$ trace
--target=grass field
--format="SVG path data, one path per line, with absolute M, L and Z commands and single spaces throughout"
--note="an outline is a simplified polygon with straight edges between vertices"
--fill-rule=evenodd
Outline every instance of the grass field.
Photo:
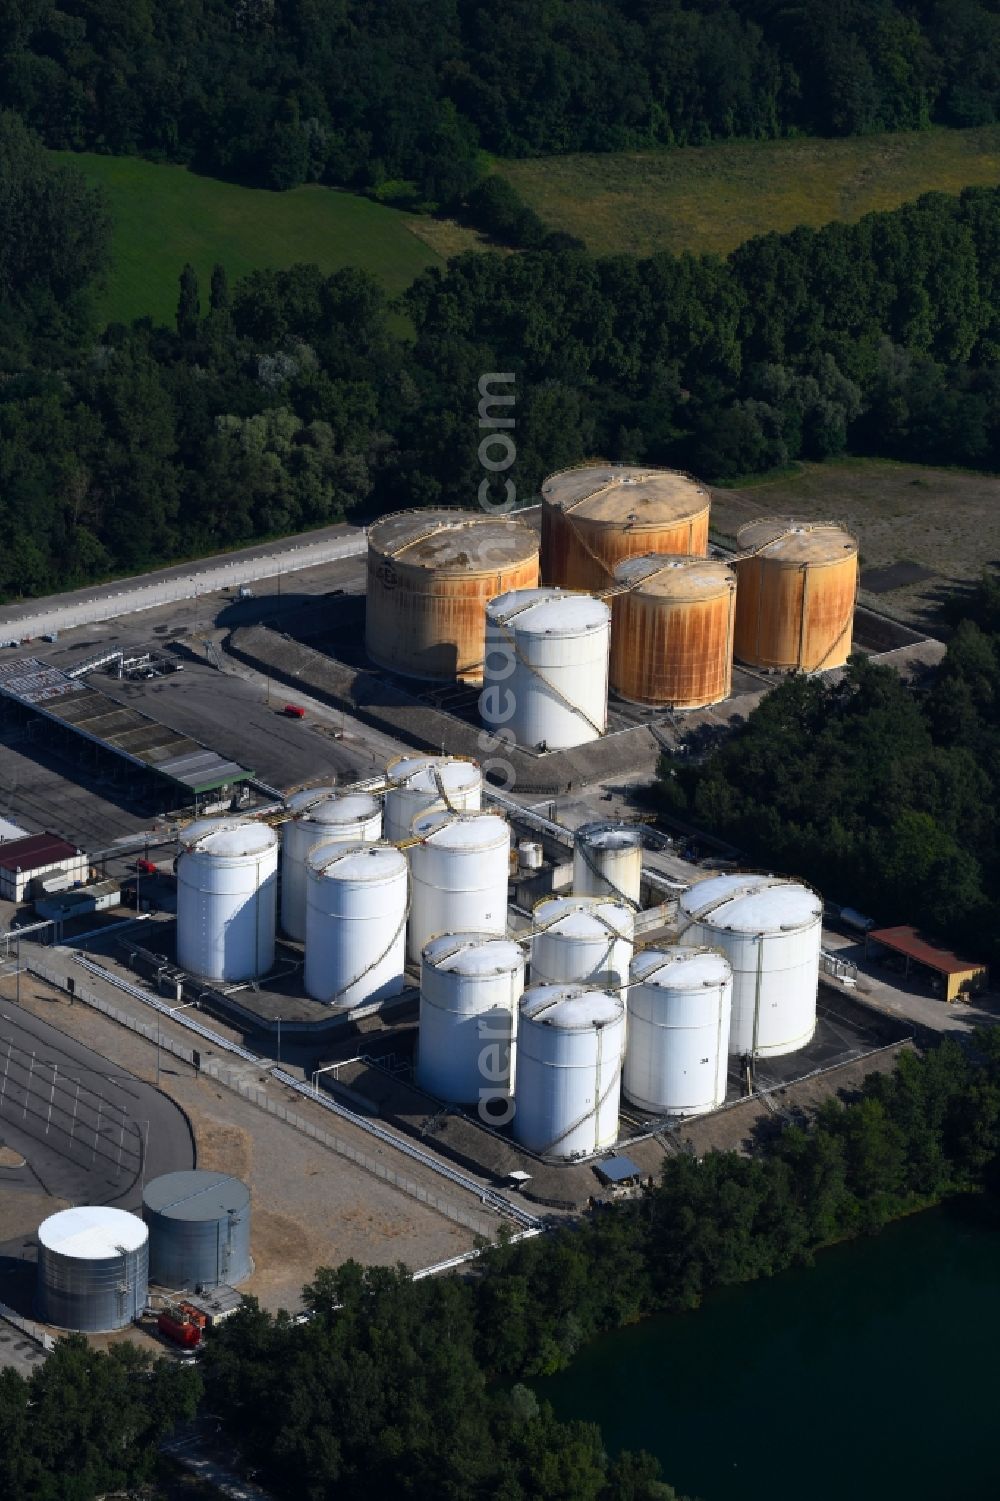
M 231 280 L 254 269 L 312 262 L 328 273 L 346 265 L 362 266 L 378 278 L 391 294 L 401 293 L 426 266 L 442 264 L 442 256 L 410 231 L 411 216 L 353 195 L 311 185 L 280 194 L 205 178 L 178 167 L 92 154 L 54 153 L 60 160 L 72 163 L 109 192 L 114 219 L 114 267 L 100 310 L 108 321 L 126 321 L 149 314 L 158 322 L 173 323 L 178 299 L 178 277 L 185 262 L 191 261 L 200 275 L 203 308 L 207 303 L 211 267 L 218 261 L 225 265 Z
M 953 193 L 968 185 L 993 185 L 1000 182 L 1000 125 L 961 131 L 944 130 L 832 140 L 803 139 L 766 142 L 715 143 L 706 147 L 605 155 L 577 155 L 495 164 L 550 226 L 579 236 L 593 253 L 629 252 L 644 255 L 660 250 L 725 253 L 753 235 L 803 224 L 818 226 L 835 219 L 854 220 L 869 211 L 889 209 L 931 190 Z
M 732 539 L 741 525 L 762 516 L 791 515 L 810 521 L 831 520 L 845 524 L 860 541 L 862 570 L 912 560 L 933 571 L 933 578 L 865 598 L 866 602 L 902 619 L 925 625 L 932 623 L 942 595 L 957 584 L 976 580 L 986 565 L 1000 563 L 1000 477 L 882 460 L 847 459 L 823 464 L 801 464 L 791 473 L 712 491 L 712 528 L 721 538 Z

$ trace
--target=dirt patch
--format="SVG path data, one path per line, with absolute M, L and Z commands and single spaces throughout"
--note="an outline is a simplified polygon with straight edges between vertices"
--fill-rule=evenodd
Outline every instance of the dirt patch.
M 218 1119 L 208 1112 L 196 1108 L 186 1107 L 195 1134 L 198 1168 L 229 1173 L 249 1183 L 253 1170 L 253 1140 L 249 1131 Z
M 21 1154 L 10 1148 L 5 1146 L 0 1146 L 0 1168 L 21 1168 L 26 1165 L 25 1160 Z

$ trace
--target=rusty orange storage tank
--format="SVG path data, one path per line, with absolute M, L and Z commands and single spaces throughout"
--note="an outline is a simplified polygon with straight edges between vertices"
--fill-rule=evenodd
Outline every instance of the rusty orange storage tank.
M 770 669 L 811 672 L 843 666 L 850 654 L 858 578 L 858 541 L 836 523 L 811 523 L 788 518 L 769 518 L 753 521 L 740 528 L 737 539 L 739 552 L 747 555 L 736 559 L 738 583 L 735 629 L 735 657 L 749 665 Z
M 598 591 L 612 586 L 615 566 L 625 558 L 652 552 L 703 556 L 707 550 L 710 497 L 706 489 L 693 478 L 677 471 L 595 461 L 553 474 L 542 485 L 542 577 L 545 584 L 570 589 Z
M 483 678 L 486 602 L 511 590 L 536 587 L 539 573 L 537 532 L 516 518 L 444 508 L 398 512 L 383 517 L 368 530 L 366 649 L 372 661 L 391 671 L 418 678 L 479 683 Z
M 620 696 L 636 702 L 692 709 L 720 702 L 731 692 L 734 617 L 737 581 L 729 564 L 716 558 L 649 554 L 619 562 L 614 579 L 623 592 L 612 595 L 610 685 Z

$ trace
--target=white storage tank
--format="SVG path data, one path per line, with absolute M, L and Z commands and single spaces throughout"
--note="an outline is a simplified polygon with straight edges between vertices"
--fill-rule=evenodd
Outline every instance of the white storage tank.
M 820 897 L 809 888 L 790 879 L 755 873 L 733 872 L 701 880 L 682 894 L 678 903 L 682 940 L 722 949 L 734 971 L 729 1051 L 733 1055 L 781 1056 L 808 1044 L 815 1030 L 823 905 Z
M 258 978 L 273 968 L 275 947 L 277 876 L 279 840 L 274 830 L 262 823 L 233 820 L 205 820 L 193 824 L 181 834 L 177 870 L 177 962 L 181 968 L 204 979 L 233 983 Z
M 507 897 L 511 838 L 509 825 L 501 816 L 486 812 L 455 813 L 437 810 L 420 816 L 413 825 L 414 844 L 409 850 L 411 885 L 408 954 L 417 961 L 429 939 L 452 930 L 505 934 L 507 922 Z
M 313 847 L 307 858 L 306 925 L 304 981 L 308 994 L 318 1001 L 344 1009 L 399 994 L 404 988 L 405 937 L 407 913 L 408 872 L 405 854 L 387 843 L 344 844 L 334 841 Z
M 138 1216 L 109 1206 L 77 1206 L 49 1216 L 38 1228 L 37 1315 L 41 1322 L 68 1330 L 96 1333 L 122 1329 L 141 1315 L 148 1300 L 148 1230 Z
M 487 934 L 462 932 L 434 937 L 424 948 L 421 958 L 421 989 L 417 1078 L 420 1086 L 439 1099 L 457 1103 L 479 1103 L 482 1117 L 492 1124 L 505 1124 L 510 1115 L 509 1098 L 513 1087 L 518 1006 L 524 987 L 525 962 L 521 947 L 512 940 Z
M 579 984 L 531 986 L 523 995 L 519 1017 L 513 1127 L 516 1140 L 539 1155 L 566 1158 L 589 1156 L 614 1144 L 618 1134 L 621 1079 L 625 1039 L 625 1006 L 621 996 Z
M 288 799 L 287 806 L 294 816 L 282 827 L 281 882 L 281 927 L 288 936 L 300 942 L 305 941 L 306 860 L 309 852 L 316 844 L 337 841 L 355 843 L 379 840 L 382 832 L 382 810 L 378 799 L 366 792 L 338 793 L 332 786 L 301 791 Z
M 574 836 L 573 889 L 578 894 L 611 896 L 639 909 L 641 894 L 643 838 L 641 826 L 606 822 L 594 822 L 578 828 Z
M 531 946 L 531 984 L 582 981 L 610 990 L 622 992 L 627 987 L 634 944 L 634 915 L 632 909 L 622 902 L 604 898 L 571 895 L 544 898 L 534 907 Z
M 483 723 L 492 729 L 510 731 L 518 745 L 539 750 L 555 750 L 573 747 L 599 738 L 607 728 L 607 698 L 611 611 L 607 604 L 591 595 L 551 588 L 516 590 L 493 599 L 486 607 L 486 654 L 480 708 Z
M 390 842 L 399 843 L 411 837 L 413 820 L 422 813 L 450 807 L 459 811 L 477 811 L 481 804 L 482 777 L 478 765 L 470 760 L 446 756 L 407 756 L 394 759 L 387 768 L 387 787 L 385 796 L 384 837 Z
M 653 1114 L 696 1115 L 719 1108 L 725 1102 L 732 992 L 732 971 L 722 952 L 697 947 L 679 946 L 660 950 L 649 949 L 636 956 L 632 963 L 628 1005 L 628 1026 L 623 1082 L 623 1092 L 634 1105 Z

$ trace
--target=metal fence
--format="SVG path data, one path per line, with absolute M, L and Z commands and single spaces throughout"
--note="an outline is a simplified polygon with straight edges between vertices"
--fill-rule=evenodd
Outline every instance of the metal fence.
M 39 1346 L 46 1354 L 56 1346 L 54 1337 L 32 1321 L 22 1317 L 4 1303 L 0 1302 L 0 1318 L 11 1325 Z

